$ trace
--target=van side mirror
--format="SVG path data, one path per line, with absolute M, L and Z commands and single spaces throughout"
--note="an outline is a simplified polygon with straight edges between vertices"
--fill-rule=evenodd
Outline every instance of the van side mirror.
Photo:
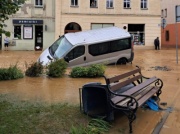
M 69 63 L 69 59 L 66 55 L 64 58 L 65 61 Z

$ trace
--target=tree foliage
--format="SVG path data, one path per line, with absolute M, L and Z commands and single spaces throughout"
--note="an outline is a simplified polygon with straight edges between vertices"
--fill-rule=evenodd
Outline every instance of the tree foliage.
M 15 14 L 19 9 L 19 5 L 24 4 L 24 2 L 27 0 L 0 0 L 0 34 L 2 33 L 6 35 L 6 36 L 10 36 L 10 32 L 5 30 L 4 31 L 4 27 L 8 26 L 7 25 L 6 26 L 5 21 L 9 19 L 9 15 Z

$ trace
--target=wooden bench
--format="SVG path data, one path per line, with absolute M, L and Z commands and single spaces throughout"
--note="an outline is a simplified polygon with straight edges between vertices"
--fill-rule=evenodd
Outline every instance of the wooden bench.
M 114 116 L 114 112 L 115 110 L 119 110 L 126 114 L 129 120 L 129 130 L 131 134 L 132 132 L 132 123 L 136 118 L 136 112 L 138 108 L 142 106 L 145 102 L 153 96 L 155 96 L 159 98 L 159 96 L 161 93 L 162 92 L 161 89 L 163 87 L 163 83 L 161 79 L 160 79 L 155 76 L 150 78 L 145 77 L 141 74 L 141 70 L 137 65 L 137 68 L 129 72 L 122 74 L 109 78 L 108 79 L 105 75 L 104 77 L 106 82 L 108 93 L 108 100 L 110 104 L 109 114 L 111 114 L 111 116 Z M 128 85 L 132 85 L 128 90 L 126 89 L 125 91 L 121 92 L 121 89 Z

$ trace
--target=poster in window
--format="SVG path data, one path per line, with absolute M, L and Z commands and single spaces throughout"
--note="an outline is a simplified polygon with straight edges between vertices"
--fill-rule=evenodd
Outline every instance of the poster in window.
M 33 33 L 33 29 L 32 25 L 28 26 L 24 26 L 24 39 L 32 39 Z

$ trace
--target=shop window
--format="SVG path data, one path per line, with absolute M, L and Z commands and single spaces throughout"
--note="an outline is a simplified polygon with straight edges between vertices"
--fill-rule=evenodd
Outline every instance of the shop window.
M 14 26 L 14 38 L 19 39 L 21 39 L 21 26 L 19 24 L 18 26 Z
M 134 45 L 145 45 L 145 33 L 144 28 L 145 30 L 145 24 L 128 24 L 128 31 L 131 35 L 133 40 Z
M 130 8 L 130 0 L 124 0 L 124 8 Z
M 35 0 L 35 6 L 43 6 L 43 0 Z
M 71 6 L 78 6 L 78 0 L 71 0 Z
M 165 37 L 166 41 L 169 41 L 169 31 L 166 31 L 165 33 Z
M 113 8 L 113 0 L 106 0 L 106 7 L 109 8 Z
M 141 9 L 147 9 L 147 0 L 141 0 Z
M 91 8 L 96 7 L 97 7 L 97 0 L 90 0 L 90 6 Z

